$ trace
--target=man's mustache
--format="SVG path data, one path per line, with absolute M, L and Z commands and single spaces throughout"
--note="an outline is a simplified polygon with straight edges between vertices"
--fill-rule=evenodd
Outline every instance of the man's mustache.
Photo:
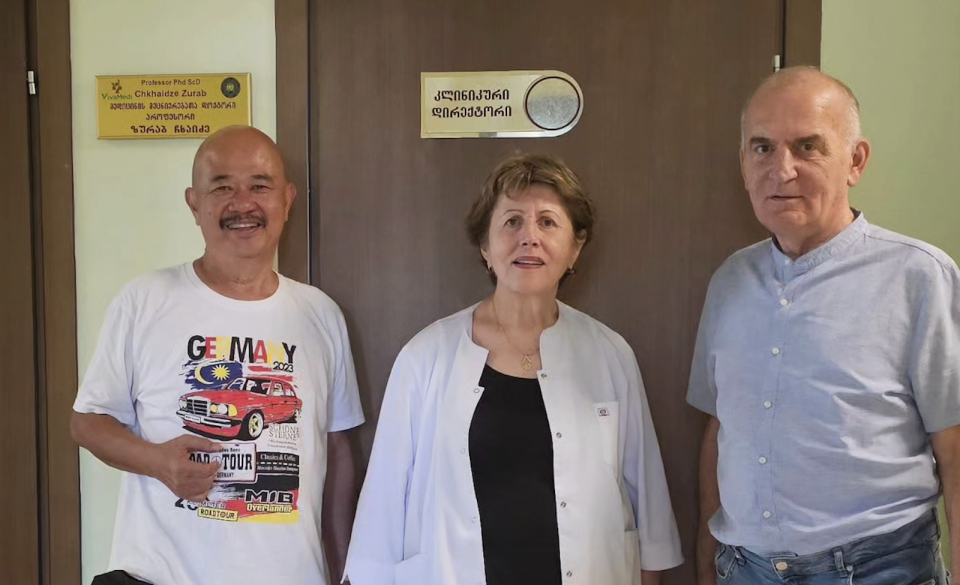
M 232 213 L 221 217 L 219 224 L 221 229 L 225 229 L 229 226 L 241 223 L 255 223 L 266 228 L 267 221 L 264 215 L 257 213 Z

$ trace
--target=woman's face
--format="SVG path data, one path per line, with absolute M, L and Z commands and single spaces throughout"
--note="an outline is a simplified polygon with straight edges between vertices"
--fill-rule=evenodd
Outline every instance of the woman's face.
M 560 280 L 567 270 L 573 267 L 583 246 L 583 239 L 575 236 L 572 222 L 554 189 L 541 185 L 533 185 L 514 197 L 501 196 L 492 213 L 487 242 L 481 249 L 483 257 L 496 274 L 498 288 L 504 288 L 519 294 L 540 295 L 548 293 L 555 294 Z

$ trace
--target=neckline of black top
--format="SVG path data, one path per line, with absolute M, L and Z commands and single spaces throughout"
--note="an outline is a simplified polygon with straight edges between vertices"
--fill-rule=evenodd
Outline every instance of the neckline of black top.
M 481 379 L 488 378 L 492 378 L 492 381 L 500 380 L 509 384 L 515 384 L 519 385 L 539 388 L 539 383 L 537 378 L 528 378 L 515 376 L 503 373 L 493 368 L 489 365 L 485 363 Z

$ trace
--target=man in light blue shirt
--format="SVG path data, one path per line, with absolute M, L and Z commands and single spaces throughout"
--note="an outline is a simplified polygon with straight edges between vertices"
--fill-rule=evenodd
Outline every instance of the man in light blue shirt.
M 939 548 L 940 531 L 934 510 L 941 491 L 945 498 L 949 526 L 954 532 L 953 564 L 960 566 L 960 272 L 948 255 L 929 244 L 873 226 L 848 204 L 848 190 L 860 181 L 870 155 L 870 144 L 860 136 L 858 101 L 846 85 L 811 68 L 787 68 L 765 81 L 747 103 L 742 120 L 741 169 L 757 219 L 773 233 L 773 238 L 736 252 L 718 269 L 710 284 L 699 329 L 687 402 L 710 415 L 701 452 L 701 527 L 698 542 L 698 583 L 762 584 L 775 583 L 886 585 L 946 584 Z

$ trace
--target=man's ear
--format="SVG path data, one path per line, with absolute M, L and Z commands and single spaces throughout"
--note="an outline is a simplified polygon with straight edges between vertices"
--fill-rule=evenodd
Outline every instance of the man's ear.
M 285 223 L 288 220 L 290 211 L 292 208 L 293 203 L 297 195 L 297 190 L 294 184 L 288 182 L 284 190 L 285 202 L 285 215 L 284 219 Z
M 867 165 L 871 151 L 870 143 L 865 139 L 860 139 L 855 146 L 853 152 L 851 166 L 848 174 L 847 183 L 849 187 L 853 187 L 858 184 Z
M 196 225 L 200 226 L 199 196 L 192 187 L 188 187 L 185 191 L 185 200 L 193 215 L 194 216 Z

